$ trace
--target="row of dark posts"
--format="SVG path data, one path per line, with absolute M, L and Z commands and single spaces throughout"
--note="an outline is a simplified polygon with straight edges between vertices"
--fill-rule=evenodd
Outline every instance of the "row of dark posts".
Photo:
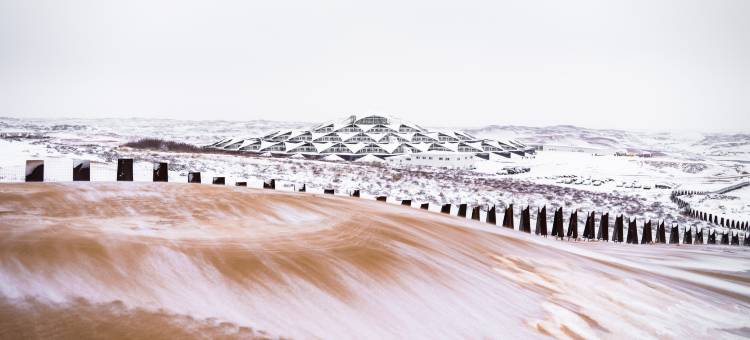
M 44 172 L 45 168 L 43 160 L 26 160 L 25 177 L 25 182 L 44 182 Z M 73 181 L 90 181 L 90 161 L 86 160 L 75 160 L 73 164 L 72 174 L 73 176 Z
M 677 225 L 671 226 L 669 240 L 666 236 L 666 227 L 663 221 L 653 230 L 651 220 L 645 222 L 639 239 L 637 223 L 636 219 L 628 219 L 627 231 L 623 215 L 616 216 L 611 240 L 609 236 L 609 213 L 602 214 L 599 220 L 598 232 L 596 225 L 596 212 L 587 213 L 582 239 L 606 241 L 633 244 L 680 244 L 680 231 Z M 578 239 L 578 211 L 573 211 L 570 216 L 567 232 L 564 230 L 563 209 L 559 207 L 554 214 L 552 224 L 551 236 L 558 238 Z M 720 234 L 719 244 L 750 246 L 750 233 L 744 233 L 744 237 L 740 232 L 730 230 Z M 685 228 L 683 233 L 682 244 L 704 244 L 704 228 L 696 228 L 694 237 L 692 228 Z M 548 231 L 546 206 L 542 206 L 537 212 L 536 225 L 534 231 L 535 235 L 548 236 Z M 518 230 L 522 232 L 531 233 L 530 216 L 530 207 L 526 206 L 521 212 Z M 515 230 L 513 206 L 512 204 L 505 208 L 501 226 Z M 496 205 L 488 208 L 485 222 L 496 226 Z M 709 227 L 707 244 L 717 244 L 717 230 Z M 459 204 L 456 216 L 466 218 L 467 204 Z M 472 207 L 471 219 L 479 221 L 481 210 L 479 206 Z M 444 203 L 439 211 L 444 214 L 450 214 L 452 205 Z M 411 206 L 411 200 L 402 200 L 402 205 Z M 388 199 L 384 196 L 379 196 L 376 200 L 384 202 Z M 429 203 L 425 203 L 420 206 L 421 209 L 429 209 Z
M 671 226 L 670 238 L 667 242 L 664 222 L 658 225 L 653 236 L 651 221 L 646 222 L 643 227 L 642 236 L 639 243 L 636 220 L 628 220 L 627 234 L 624 229 L 624 216 L 616 216 L 611 241 L 633 244 L 666 243 L 679 244 L 679 227 Z M 609 241 L 609 213 L 601 214 L 598 233 L 595 224 L 596 216 L 595 212 L 587 213 L 582 239 Z M 578 211 L 571 212 L 567 232 L 564 231 L 563 210 L 559 207 L 554 214 L 551 235 L 558 238 L 578 239 Z M 44 160 L 27 160 L 26 165 L 26 182 L 42 182 L 44 178 Z M 76 160 L 72 169 L 74 181 L 91 181 L 91 163 L 86 160 Z M 118 159 L 116 181 L 133 181 L 133 159 Z M 538 209 L 534 233 L 546 237 L 548 233 L 546 205 Z M 168 164 L 163 161 L 153 164 L 153 182 L 168 182 Z M 682 244 L 702 244 L 704 231 L 697 227 L 694 238 L 692 228 L 685 228 Z M 740 245 L 740 232 L 729 231 L 720 234 L 719 244 Z M 515 229 L 513 205 L 505 207 L 501 227 Z M 530 216 L 530 207 L 521 210 L 519 231 L 531 233 Z M 677 191 L 672 193 L 672 199 L 682 207 L 689 207 L 685 201 L 680 199 L 679 195 L 702 193 L 694 191 Z M 691 215 L 707 221 L 718 221 L 714 215 L 689 209 Z M 496 207 L 492 206 L 487 212 L 485 223 L 496 225 Z M 188 172 L 188 183 L 202 183 L 201 172 Z M 709 228 L 707 244 L 717 244 L 717 230 Z M 458 205 L 457 216 L 467 218 L 468 205 L 464 203 Z M 720 225 L 727 227 L 735 226 L 747 230 L 747 222 L 741 224 L 734 221 L 725 224 L 722 217 Z M 470 218 L 477 221 L 481 219 L 479 205 L 472 208 Z M 276 190 L 275 179 L 264 181 L 262 188 Z M 218 185 L 226 185 L 225 177 L 212 177 L 212 183 Z M 440 213 L 450 214 L 452 204 L 442 204 Z M 745 232 L 742 244 L 750 247 L 750 233 Z M 413 200 L 402 200 L 400 205 L 411 206 Z M 324 189 L 324 194 L 335 195 L 335 189 Z M 376 196 L 377 201 L 387 202 L 387 196 Z M 354 190 L 350 196 L 360 197 L 360 190 Z M 429 210 L 429 203 L 422 203 L 420 209 Z M 236 182 L 235 186 L 247 186 L 247 182 Z M 297 191 L 306 192 L 305 184 Z
M 750 231 L 750 221 L 738 221 L 718 216 L 715 214 L 703 212 L 692 208 L 688 202 L 680 197 L 683 195 L 700 195 L 707 194 L 707 191 L 699 191 L 679 190 L 671 192 L 670 197 L 671 201 L 673 202 L 689 216 L 700 220 L 719 225 L 726 228 L 735 229 L 739 229 L 745 231 Z

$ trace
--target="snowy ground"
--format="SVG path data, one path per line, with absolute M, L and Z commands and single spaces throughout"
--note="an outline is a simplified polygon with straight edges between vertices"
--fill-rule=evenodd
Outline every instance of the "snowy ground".
M 680 196 L 691 205 L 691 208 L 701 211 L 712 212 L 723 212 L 718 216 L 737 221 L 747 221 L 750 214 L 750 185 L 742 188 L 722 194 L 692 195 Z
M 740 338 L 750 336 L 750 248 L 731 246 L 616 245 L 599 242 L 558 241 L 455 217 L 363 199 L 229 187 L 172 183 L 69 183 L 0 184 L 0 333 L 6 338 L 352 338 L 360 339 L 533 338 L 581 339 L 606 338 Z
M 668 134 L 585 129 L 570 127 L 533 128 L 515 129 L 512 136 L 507 136 L 507 129 L 491 129 L 472 132 L 487 137 L 512 137 L 523 140 L 541 141 L 550 140 L 557 144 L 583 145 L 614 148 L 612 142 L 620 140 L 627 148 L 653 151 L 656 156 L 650 158 L 630 157 L 577 152 L 543 151 L 530 158 L 515 157 L 501 162 L 478 160 L 474 171 L 431 168 L 391 168 L 381 164 L 361 164 L 219 155 L 191 154 L 136 150 L 120 147 L 123 143 L 145 137 L 154 137 L 205 145 L 224 137 L 241 135 L 256 136 L 274 127 L 298 127 L 305 124 L 262 121 L 250 122 L 202 122 L 140 119 L 96 120 L 68 119 L 58 120 L 16 119 L 0 118 L 0 181 L 18 181 L 23 179 L 23 163 L 25 159 L 45 159 L 47 175 L 54 180 L 69 181 L 72 158 L 93 159 L 92 180 L 114 179 L 114 161 L 122 156 L 136 159 L 136 180 L 150 181 L 152 161 L 170 162 L 170 180 L 184 181 L 188 171 L 203 171 L 203 181 L 209 182 L 213 176 L 226 176 L 230 185 L 236 181 L 248 181 L 250 186 L 259 186 L 263 179 L 286 180 L 290 186 L 305 183 L 310 187 L 333 188 L 344 193 L 358 188 L 369 194 L 436 203 L 498 204 L 561 206 L 568 212 L 574 209 L 622 214 L 640 219 L 659 219 L 698 226 L 701 222 L 685 219 L 668 199 L 670 189 L 656 189 L 657 184 L 673 188 L 697 189 L 730 185 L 747 176 L 749 156 L 743 152 L 745 135 Z M 515 175 L 497 175 L 496 171 L 506 166 L 528 166 L 531 172 Z M 745 214 L 741 220 L 748 220 L 747 211 L 734 209 L 726 214 Z M 735 153 L 727 160 L 731 140 L 736 140 Z M 736 200 L 747 205 L 747 197 Z M 616 136 L 611 140 L 602 136 Z

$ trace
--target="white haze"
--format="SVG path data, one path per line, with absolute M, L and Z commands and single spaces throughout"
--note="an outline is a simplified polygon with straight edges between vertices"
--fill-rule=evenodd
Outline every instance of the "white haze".
M 351 113 L 383 112 L 432 126 L 480 126 L 492 124 L 546 125 L 567 124 L 603 128 L 747 131 L 750 121 L 750 2 L 742 0 L 694 1 L 389 1 L 363 2 L 341 1 L 108 1 L 0 0 L 0 116 L 31 117 L 150 117 L 198 119 L 319 121 Z

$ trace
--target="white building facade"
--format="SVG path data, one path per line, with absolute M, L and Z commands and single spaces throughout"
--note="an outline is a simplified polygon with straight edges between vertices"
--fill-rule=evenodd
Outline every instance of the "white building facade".
M 360 117 L 354 115 L 341 120 L 322 123 L 307 129 L 299 129 L 274 131 L 259 137 L 247 138 L 227 138 L 207 147 L 231 151 L 253 153 L 283 157 L 293 156 L 297 158 L 322 159 L 332 155 L 347 161 L 355 161 L 366 156 L 384 160 L 396 156 L 434 153 L 442 156 L 427 156 L 411 159 L 411 161 L 439 161 L 441 157 L 447 162 L 459 161 L 460 157 L 474 156 L 484 159 L 499 157 L 510 158 L 512 154 L 523 156 L 534 152 L 533 148 L 512 140 L 497 140 L 477 138 L 461 131 L 430 131 L 410 122 L 384 115 L 367 115 Z

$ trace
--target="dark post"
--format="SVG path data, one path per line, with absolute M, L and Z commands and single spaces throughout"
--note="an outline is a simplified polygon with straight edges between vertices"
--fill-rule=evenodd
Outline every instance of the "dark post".
M 601 216 L 599 229 L 597 234 L 597 238 L 598 240 L 609 241 L 609 236 L 608 231 L 609 227 L 608 220 L 608 213 L 606 213 Z
M 641 242 L 641 244 L 648 244 L 652 243 L 652 224 L 650 219 L 648 222 L 644 223 L 643 232 Z
M 480 219 L 480 207 L 478 206 L 476 206 L 472 208 L 472 210 L 471 219 L 474 220 L 479 221 Z
M 196 183 L 200 184 L 201 182 L 201 172 L 189 172 L 188 175 L 188 183 Z
M 213 177 L 213 179 L 212 183 L 216 185 L 225 185 L 225 177 Z
M 450 214 L 451 206 L 451 204 L 443 204 L 441 208 L 441 213 L 448 214 Z
M 716 233 L 715 229 L 709 229 L 707 244 L 712 244 L 712 245 L 716 244 Z
M 556 210 L 554 215 L 553 222 L 552 236 L 562 238 L 565 236 L 563 228 L 563 214 L 562 207 L 561 207 Z
M 657 229 L 657 243 L 667 244 L 666 243 L 666 234 L 664 222 L 663 220 Z
M 496 225 L 496 208 L 494 204 L 488 211 L 486 217 L 486 223 L 494 225 Z
M 352 194 L 352 197 L 360 197 L 360 191 L 359 189 L 355 189 Z
M 335 194 L 335 190 L 333 189 L 324 189 L 324 194 L 330 195 L 334 195 Z
M 535 230 L 535 234 L 545 236 L 545 238 L 548 234 L 547 230 L 546 211 L 546 206 L 543 206 L 541 210 L 538 210 L 536 223 Z
M 584 229 L 584 233 L 583 237 L 587 239 L 591 240 L 595 238 L 595 212 L 587 213 L 586 224 Z
M 578 224 L 577 211 L 576 212 L 575 210 L 571 213 L 567 232 L 567 236 L 570 240 L 570 238 L 577 239 L 578 237 Z
M 263 185 L 263 189 L 268 189 L 275 190 L 275 179 L 269 179 L 271 180 L 264 181 Z
M 241 182 L 235 182 L 235 186 L 243 187 L 247 187 L 247 182 L 243 182 L 245 181 Z
M 503 227 L 514 229 L 514 217 L 513 206 L 511 203 L 505 210 L 503 222 Z
M 306 185 L 304 182 L 302 186 L 298 191 L 299 192 L 306 192 Z
M 161 163 L 154 163 L 153 166 L 153 182 L 168 182 L 168 164 L 164 162 L 159 162 Z
M 700 244 L 702 245 L 704 243 L 703 238 L 703 229 L 699 227 L 696 227 L 696 233 L 694 241 L 694 244 Z
M 429 210 L 429 203 L 422 203 L 420 207 L 420 209 L 425 210 Z
M 731 245 L 735 245 L 739 246 L 739 232 L 734 231 L 730 231 L 731 235 Z
M 679 244 L 679 227 L 676 225 L 675 225 L 671 227 L 671 229 L 669 243 L 670 244 Z
M 456 216 L 460 217 L 464 217 L 465 219 L 467 212 L 467 204 L 463 203 L 459 205 L 458 215 Z
M 73 175 L 73 181 L 90 181 L 90 161 L 86 160 L 74 160 Z
M 530 217 L 529 206 L 526 207 L 526 208 L 522 210 L 521 215 L 521 219 L 520 223 L 519 230 L 523 232 L 529 233 L 531 232 L 530 225 Z
M 404 206 L 409 206 L 410 208 L 412 201 L 410 200 L 402 200 L 402 201 L 401 205 Z
M 44 182 L 44 160 L 26 160 L 25 182 Z
M 721 238 L 721 244 L 724 245 L 728 245 L 729 243 L 729 234 L 725 231 L 723 231 Z
M 616 217 L 613 233 L 612 240 L 614 242 L 623 242 L 624 226 L 623 217 L 624 216 L 620 215 Z
M 133 159 L 118 159 L 117 170 L 117 181 L 133 181 Z
M 686 227 L 683 236 L 683 244 L 688 244 L 688 245 L 693 243 L 692 232 L 692 227 Z
M 630 220 L 629 218 L 629 223 L 627 235 L 627 243 L 630 244 L 638 244 L 637 223 L 636 219 Z
M 387 201 L 387 196 L 377 196 L 376 199 L 376 201 L 385 202 Z

